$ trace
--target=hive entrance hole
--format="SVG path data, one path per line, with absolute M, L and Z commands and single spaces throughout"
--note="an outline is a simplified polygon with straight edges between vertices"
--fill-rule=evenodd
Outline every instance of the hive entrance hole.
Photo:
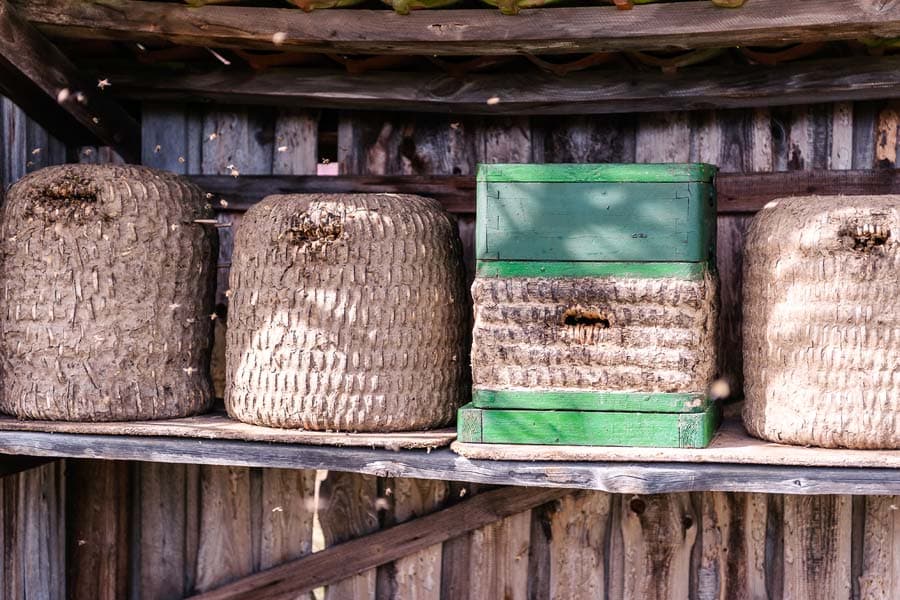
M 318 242 L 322 243 L 334 241 L 341 237 L 343 230 L 343 219 L 338 215 L 328 212 L 317 215 L 315 219 L 307 212 L 303 212 L 291 217 L 287 234 L 288 239 L 291 243 L 299 245 Z
M 866 251 L 886 244 L 891 236 L 891 230 L 886 226 L 868 223 L 851 226 L 844 233 L 853 239 L 853 249 L 859 251 Z
M 73 174 L 67 173 L 58 179 L 46 185 L 42 191 L 45 198 L 56 201 L 75 203 L 97 202 L 98 188 L 95 182 L 83 177 Z
M 596 310 L 585 309 L 578 307 L 566 309 L 563 315 L 563 324 L 567 326 L 592 326 L 600 328 L 609 328 L 611 324 L 609 316 Z

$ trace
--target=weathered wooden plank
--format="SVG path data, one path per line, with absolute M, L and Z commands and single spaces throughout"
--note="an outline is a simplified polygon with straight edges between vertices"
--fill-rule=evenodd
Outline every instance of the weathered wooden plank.
M 358 10 L 349 24 L 341 12 L 319 11 L 307 15 L 295 10 L 256 9 L 245 7 L 210 6 L 193 9 L 175 4 L 120 0 L 112 5 L 74 1 L 19 0 L 23 15 L 47 33 L 77 39 L 104 39 L 152 42 L 169 41 L 184 45 L 378 54 L 400 53 L 425 54 L 491 54 L 587 52 L 756 45 L 872 37 L 895 37 L 900 35 L 900 9 L 892 4 L 870 3 L 863 0 L 813 0 L 787 4 L 773 0 L 757 0 L 738 11 L 723 11 L 705 3 L 642 6 L 633 11 L 617 11 L 613 6 L 603 7 L 533 10 L 513 21 L 495 11 L 448 10 L 430 14 L 414 13 L 400 17 L 383 11 Z M 273 39 L 273 31 L 285 34 Z
M 137 513 L 137 528 L 140 533 L 132 550 L 136 555 L 134 580 L 141 597 L 163 600 L 177 600 L 194 588 L 196 554 L 196 543 L 189 542 L 199 534 L 198 516 L 200 512 L 199 495 L 193 488 L 199 486 L 199 469 L 188 465 L 155 463 L 139 463 L 134 465 L 136 479 L 134 509 Z
M 699 518 L 688 494 L 668 494 L 659 496 L 622 496 L 617 499 L 622 503 L 620 526 L 623 540 L 624 598 L 663 599 L 689 598 L 690 560 L 699 525 Z
M 470 559 L 468 567 L 470 571 L 469 596 L 472 600 L 492 600 L 498 598 L 513 600 L 525 600 L 527 596 L 528 582 L 528 563 L 530 536 L 531 510 L 526 510 L 505 518 L 501 521 L 494 523 L 473 531 L 470 537 Z M 487 492 L 475 497 L 475 502 L 488 494 Z
M 315 175 L 318 161 L 318 125 L 319 117 L 318 112 L 292 109 L 283 109 L 277 112 L 274 128 L 274 152 L 272 166 L 272 173 L 277 174 L 302 175 Z
M 875 467 L 843 467 L 739 464 L 719 461 L 714 463 L 674 462 L 592 462 L 574 461 L 562 465 L 558 462 L 532 459 L 487 461 L 465 459 L 449 450 L 407 451 L 344 449 L 337 453 L 334 448 L 293 445 L 213 440 L 185 440 L 170 438 L 139 438 L 79 434 L 16 432 L 0 432 L 0 454 L 145 461 L 205 465 L 228 465 L 285 468 L 313 468 L 339 470 L 383 476 L 464 481 L 476 483 L 590 489 L 619 493 L 654 493 L 696 491 L 765 492 L 780 494 L 898 494 L 900 490 L 895 468 Z M 817 449 L 793 448 L 794 452 L 809 452 Z
M 449 212 L 465 215 L 475 212 L 475 177 L 465 175 L 357 176 L 346 175 L 325 177 L 305 176 L 225 176 L 191 175 L 190 179 L 214 195 L 214 206 L 221 211 L 243 211 L 266 196 L 272 194 L 295 193 L 414 193 L 438 199 Z M 718 211 L 720 215 L 754 213 L 772 200 L 795 195 L 855 195 L 888 194 L 900 192 L 900 169 L 838 171 L 820 170 L 781 172 L 721 173 L 717 178 Z M 762 123 L 753 125 L 754 133 L 768 127 Z M 760 161 L 760 172 L 772 163 Z M 228 206 L 220 205 L 223 198 Z
M 549 490 L 529 491 L 511 488 L 504 488 L 482 494 L 451 507 L 405 523 L 342 543 L 299 560 L 250 576 L 214 591 L 192 597 L 196 600 L 220 600 L 249 597 L 265 600 L 292 598 L 304 591 L 331 584 L 351 574 L 364 572 L 376 566 L 414 554 L 418 551 L 501 519 L 510 515 L 525 514 L 531 508 L 568 495 L 569 490 Z M 361 596 L 342 596 L 357 598 Z
M 204 101 L 289 106 L 300 104 L 313 107 L 492 115 L 560 115 L 645 112 L 694 109 L 763 107 L 818 102 L 880 99 L 900 97 L 899 57 L 888 56 L 793 62 L 775 67 L 755 66 L 737 68 L 713 66 L 688 69 L 674 78 L 657 72 L 634 72 L 626 79 L 607 71 L 585 71 L 577 77 L 560 78 L 539 71 L 509 75 L 468 74 L 463 86 L 459 80 L 443 73 L 377 71 L 351 75 L 342 71 L 326 70 L 283 69 L 246 74 L 230 69 L 202 73 L 184 72 L 160 67 L 135 69 L 112 65 L 97 68 L 118 82 L 113 93 L 124 98 L 188 101 Z
M 130 518 L 130 466 L 127 462 L 75 460 L 67 463 L 66 492 L 67 579 L 66 592 L 68 598 L 88 600 L 116 600 L 127 596 L 128 590 L 129 562 L 128 529 Z
M 895 496 L 870 496 L 865 498 L 862 570 L 859 580 L 859 597 L 868 600 L 887 600 L 900 597 L 900 553 L 896 552 L 900 530 L 900 500 Z
M 326 547 L 333 546 L 371 533 L 379 528 L 376 502 L 377 498 L 377 480 L 373 477 L 341 472 L 331 471 L 321 485 L 320 490 L 318 512 Z M 377 572 L 374 567 L 381 563 L 376 562 L 358 570 L 339 567 L 334 576 L 327 581 L 318 580 L 309 588 L 327 584 L 325 600 L 341 600 L 346 597 L 362 600 L 375 598 Z M 308 587 L 298 586 L 291 593 L 303 592 Z M 285 573 L 286 566 L 274 572 Z
M 259 559 L 259 569 L 267 569 L 308 554 L 312 551 L 313 516 L 315 512 L 315 471 L 307 470 L 263 469 L 261 473 L 262 485 L 260 504 L 258 509 L 261 513 L 261 527 Z
M 612 503 L 615 497 L 603 493 L 588 492 L 564 497 L 557 501 L 550 521 L 549 560 L 549 598 L 603 598 L 605 586 L 605 567 L 606 541 Z
M 41 122 L 58 137 L 72 139 L 71 132 L 78 129 L 74 122 L 104 143 L 114 147 L 124 156 L 135 161 L 140 157 L 140 126 L 115 101 L 82 75 L 66 56 L 18 14 L 7 1 L 0 3 L 0 70 L 4 75 L 0 84 L 35 120 Z M 63 127 L 65 120 L 57 116 L 60 108 L 70 116 L 68 127 Z
M 823 496 L 811 497 L 785 496 L 784 504 L 784 598 L 822 597 L 827 598 L 849 598 L 851 589 L 851 500 L 849 496 Z
M 702 600 L 724 598 L 759 600 L 768 598 L 766 587 L 766 545 L 767 507 L 766 496 L 759 494 L 735 494 L 716 492 L 707 492 L 697 496 L 700 506 L 701 525 L 700 550 L 694 557 L 700 564 L 691 571 L 696 573 L 696 597 Z
M 442 543 L 437 543 L 395 561 L 389 565 L 385 565 L 379 569 L 379 599 L 420 600 L 441 600 L 442 560 Z M 449 492 L 449 484 L 444 482 L 402 478 L 387 481 L 391 491 L 393 520 L 397 523 L 407 522 L 433 512 L 443 506 L 447 500 Z M 385 586 L 381 585 L 381 579 L 385 579 Z M 382 570 L 386 571 L 382 577 Z
M 206 467 L 201 468 L 200 533 L 196 572 L 196 589 L 201 592 L 210 590 L 247 575 L 253 572 L 253 551 L 251 521 L 250 469 L 238 466 Z

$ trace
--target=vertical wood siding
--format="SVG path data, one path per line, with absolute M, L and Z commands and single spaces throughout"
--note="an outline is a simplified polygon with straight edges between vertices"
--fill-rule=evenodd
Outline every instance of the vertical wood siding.
M 581 491 L 559 502 L 516 516 L 329 587 L 325 598 L 417 599 L 736 598 L 894 598 L 900 596 L 899 499 L 892 497 L 788 497 L 762 494 L 704 493 L 633 496 Z M 178 598 L 312 552 L 315 517 L 328 545 L 422 515 L 477 493 L 478 485 L 327 473 L 317 494 L 316 472 L 142 463 L 89 463 L 68 461 L 0 480 L 0 598 Z M 472 174 L 478 162 L 606 162 L 707 161 L 728 172 L 896 167 L 900 105 L 894 102 L 864 102 L 747 110 L 654 114 L 502 119 L 390 113 L 339 113 L 337 120 L 337 158 L 347 174 Z M 319 113 L 314 111 L 146 104 L 143 108 L 143 163 L 180 173 L 219 174 L 314 173 L 318 161 Z M 747 216 L 723 216 L 718 221 L 718 257 L 722 300 L 720 372 L 740 392 L 740 266 Z M 5 186 L 33 168 L 66 161 L 67 151 L 5 100 L 0 103 L 0 178 Z M 222 215 L 234 227 L 221 229 L 219 304 L 225 304 L 234 228 L 239 227 L 239 215 Z M 81 148 L 68 150 L 70 160 L 90 162 L 119 160 L 105 148 Z M 470 279 L 473 265 L 473 216 L 458 218 Z M 220 380 L 223 367 L 220 356 L 212 369 Z

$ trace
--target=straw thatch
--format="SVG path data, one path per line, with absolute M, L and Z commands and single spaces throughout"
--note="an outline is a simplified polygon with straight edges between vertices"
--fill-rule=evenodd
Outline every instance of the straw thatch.
M 464 393 L 466 362 L 463 348 L 468 324 L 460 241 L 453 221 L 435 201 L 415 196 L 381 195 L 299 195 L 270 197 L 247 212 L 237 232 L 232 266 L 227 353 L 226 405 L 230 414 L 241 421 L 269 426 L 348 431 L 395 431 L 443 426 L 451 421 Z
M 760 212 L 750 227 L 745 249 L 744 301 L 745 425 L 751 434 L 773 441 L 829 447 L 870 448 L 900 448 L 900 240 L 900 196 L 876 197 L 811 197 L 780 200 Z
M 478 278 L 472 288 L 475 310 L 472 356 L 474 386 L 485 389 L 574 390 L 673 392 L 705 392 L 715 372 L 715 345 L 717 305 L 716 282 L 712 273 L 699 280 L 664 278 Z
M 24 178 L 11 188 L 0 216 L 0 275 L 3 287 L 0 304 L 0 411 L 26 418 L 93 421 L 134 420 L 187 416 L 207 409 L 212 399 L 208 370 L 215 248 L 214 233 L 193 221 L 207 215 L 202 191 L 172 174 L 141 167 L 121 166 L 70 165 L 43 169 Z

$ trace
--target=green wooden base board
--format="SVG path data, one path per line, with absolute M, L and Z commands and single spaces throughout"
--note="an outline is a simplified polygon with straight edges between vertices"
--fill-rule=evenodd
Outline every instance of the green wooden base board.
M 702 448 L 707 446 L 713 437 L 719 418 L 719 410 L 714 406 L 701 413 L 645 413 L 623 412 L 480 409 L 468 404 L 458 410 L 458 438 L 459 442 L 480 443 L 553 445 Z
M 657 413 L 702 413 L 712 406 L 712 401 L 703 393 L 647 393 L 568 391 L 500 390 L 474 389 L 472 403 L 475 408 L 496 409 L 591 411 Z
M 541 277 L 546 278 L 579 277 L 655 278 L 673 278 L 695 280 L 704 278 L 709 270 L 708 262 L 612 262 L 590 261 L 521 261 L 477 260 L 476 275 L 480 277 Z

